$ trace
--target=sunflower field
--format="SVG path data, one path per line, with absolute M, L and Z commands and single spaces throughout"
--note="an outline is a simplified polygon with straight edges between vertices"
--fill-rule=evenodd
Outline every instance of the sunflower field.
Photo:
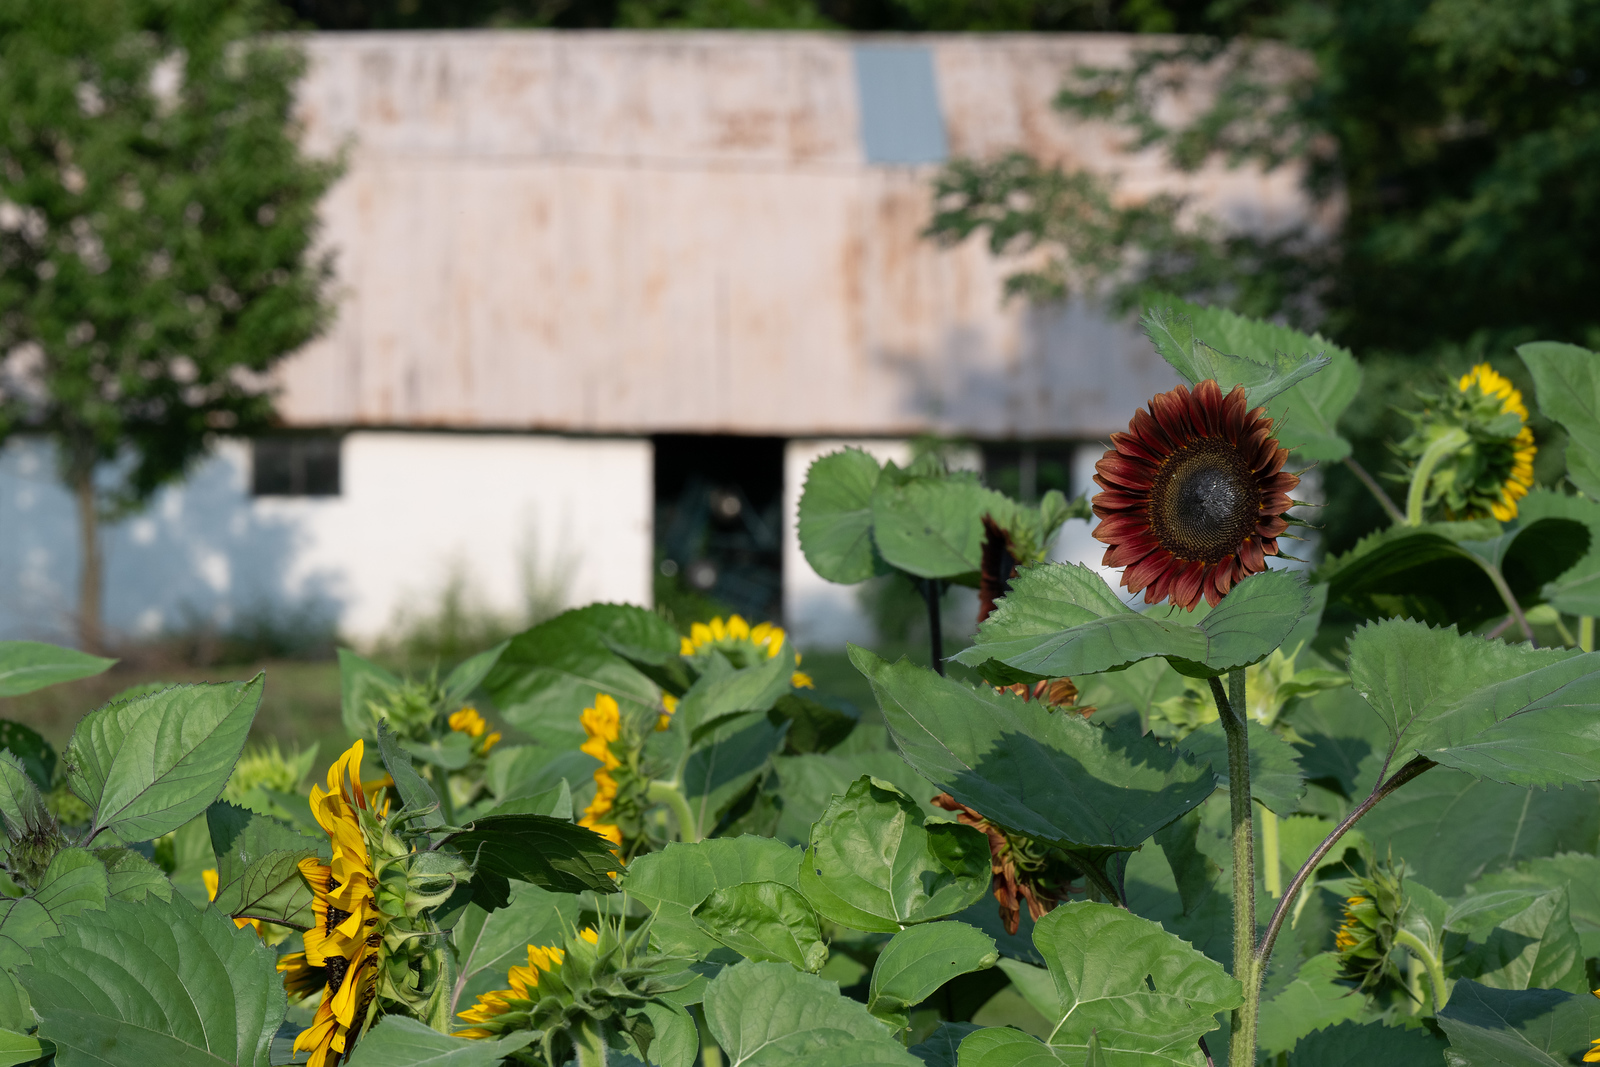
M 630 605 L 590 604 L 538 625 L 438 676 L 401 677 L 347 650 L 340 654 L 346 749 L 314 784 L 311 759 L 245 745 L 267 680 L 133 689 L 85 716 L 61 754 L 24 724 L 0 721 L 0 810 L 5 832 L 0 923 L 0 1065 L 466 1067 L 654 1064 L 663 1067 L 1201 1067 L 1208 1064 L 1552 1065 L 1600 1059 L 1600 769 L 1600 354 L 1551 342 L 1521 347 L 1534 397 L 1486 365 L 1400 398 L 1414 427 L 1379 477 L 1357 469 L 1393 522 L 1341 556 L 1273 567 L 1316 527 L 1314 467 L 1350 461 L 1338 421 L 1359 390 L 1360 365 L 1327 339 L 1174 301 L 1143 318 L 1150 340 L 1186 382 L 1131 415 L 1098 464 L 1093 497 L 1019 503 L 928 456 L 902 468 L 847 449 L 813 464 L 799 505 L 801 547 L 820 576 L 843 585 L 899 574 L 927 598 L 932 669 L 849 648 L 878 705 L 864 710 L 819 695 L 783 629 L 733 616 L 679 630 L 663 615 Z M 111 661 L 40 643 L 0 643 L 0 696 L 103 672 Z M 941 647 L 941 593 L 950 583 L 976 587 L 981 621 L 969 648 Z M 1567 436 L 1562 484 L 1535 485 L 1530 403 Z M 1047 561 L 1056 533 L 1070 517 L 1093 517 L 1104 569 Z

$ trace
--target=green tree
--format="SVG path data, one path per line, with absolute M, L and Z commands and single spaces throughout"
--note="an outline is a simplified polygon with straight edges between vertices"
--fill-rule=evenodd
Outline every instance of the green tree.
M 290 112 L 304 60 L 287 40 L 254 36 L 271 27 L 276 8 L 257 0 L 0 0 L 0 329 L 1 435 L 44 434 L 56 447 L 61 476 L 77 502 L 82 553 L 77 627 L 84 648 L 102 645 L 100 523 L 139 506 L 163 485 L 181 477 L 218 433 L 247 434 L 265 428 L 273 414 L 264 372 L 315 335 L 329 318 L 330 260 L 312 251 L 318 201 L 336 176 L 337 166 L 301 155 Z

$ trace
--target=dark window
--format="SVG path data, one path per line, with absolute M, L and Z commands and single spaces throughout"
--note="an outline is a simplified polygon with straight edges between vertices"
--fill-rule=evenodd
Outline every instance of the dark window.
M 258 496 L 337 496 L 341 493 L 340 438 L 335 436 L 296 436 L 259 437 L 252 440 L 252 493 Z
M 1086 487 L 1071 485 L 1072 459 L 1075 447 L 1069 442 L 1001 442 L 984 444 L 983 449 L 984 474 L 987 485 L 1017 499 L 1033 503 L 1051 489 L 1059 490 L 1070 499 L 1076 493 L 1083 492 Z
M 656 600 L 682 618 L 739 611 L 752 623 L 781 618 L 781 550 L 784 441 L 780 438 L 697 435 L 665 435 L 654 438 Z

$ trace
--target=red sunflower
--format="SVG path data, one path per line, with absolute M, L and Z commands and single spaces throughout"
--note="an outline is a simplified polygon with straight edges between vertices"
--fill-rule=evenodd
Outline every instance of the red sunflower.
M 1216 381 L 1206 379 L 1191 391 L 1183 386 L 1154 397 L 1146 410 L 1136 412 L 1126 433 L 1111 434 L 1112 448 L 1097 462 L 1095 480 L 1104 491 L 1095 496 L 1092 509 L 1101 520 L 1093 535 L 1108 545 L 1103 564 L 1124 568 L 1122 584 L 1151 604 L 1167 599 L 1191 611 L 1202 596 L 1213 606 L 1242 578 L 1265 570 L 1265 556 L 1278 554 L 1277 538 L 1289 525 L 1283 515 L 1293 504 L 1289 495 L 1300 479 L 1282 468 L 1288 454 L 1272 435 L 1273 424 L 1263 408 L 1248 409 L 1244 389 L 1238 385 L 1224 398 Z

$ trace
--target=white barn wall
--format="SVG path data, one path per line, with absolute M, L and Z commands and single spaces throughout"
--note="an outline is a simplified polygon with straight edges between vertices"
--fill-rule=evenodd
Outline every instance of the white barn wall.
M 143 513 L 105 529 L 105 620 L 113 633 L 140 638 L 208 622 L 224 628 L 250 612 L 304 608 L 336 618 L 342 637 L 363 644 L 381 635 L 403 609 L 428 610 L 454 572 L 462 574 L 475 601 L 489 610 L 516 616 L 525 607 L 525 569 L 531 565 L 544 588 L 560 588 L 568 605 L 600 600 L 650 604 L 652 451 L 648 440 L 516 435 L 354 432 L 342 441 L 342 494 L 336 497 L 251 497 L 248 445 L 225 440 L 184 484 L 162 490 Z M 43 442 L 23 440 L 0 452 L 0 637 L 72 640 L 79 556 L 72 500 L 55 480 L 52 450 Z

